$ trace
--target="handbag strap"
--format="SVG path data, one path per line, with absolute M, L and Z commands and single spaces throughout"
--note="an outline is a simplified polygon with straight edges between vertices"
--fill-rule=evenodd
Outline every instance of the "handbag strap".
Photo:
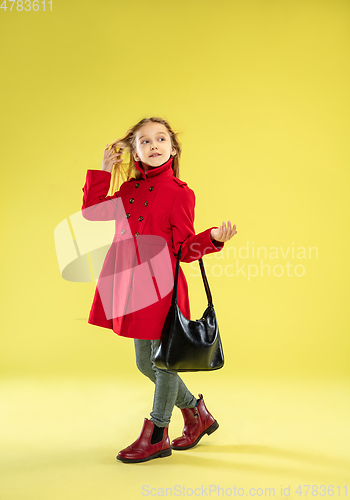
M 181 250 L 182 244 L 183 244 L 185 240 L 180 244 L 180 245 L 177 257 L 176 270 L 175 272 L 174 285 L 172 300 L 172 304 L 177 304 L 178 281 L 179 270 L 180 266 Z M 208 301 L 208 307 L 213 307 L 212 297 L 209 286 L 205 271 L 203 261 L 201 257 L 200 259 L 198 259 L 200 267 L 202 277 Z

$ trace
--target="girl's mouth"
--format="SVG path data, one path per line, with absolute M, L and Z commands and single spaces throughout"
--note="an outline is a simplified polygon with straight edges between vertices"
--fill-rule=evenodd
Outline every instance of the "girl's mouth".
M 160 156 L 160 154 L 154 154 L 150 155 L 150 157 L 153 157 Z

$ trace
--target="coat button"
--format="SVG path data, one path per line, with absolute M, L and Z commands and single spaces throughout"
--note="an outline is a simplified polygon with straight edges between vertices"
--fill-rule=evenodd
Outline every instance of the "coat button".
M 152 191 L 154 188 L 152 185 L 149 189 L 149 191 Z
M 139 234 L 139 232 L 137 232 L 136 231 L 135 236 L 138 236 Z
M 147 206 L 148 205 L 148 201 L 145 201 L 144 206 Z
M 126 218 L 129 218 L 131 214 L 130 213 L 126 213 Z
M 135 188 L 137 188 L 141 185 L 138 183 L 137 183 L 135 184 Z
M 123 230 L 121 230 L 121 234 L 124 234 L 126 232 L 123 228 Z
M 138 219 L 138 221 L 142 221 L 143 220 L 143 216 L 140 216 Z
M 132 198 L 129 200 L 130 203 L 134 203 L 135 200 Z

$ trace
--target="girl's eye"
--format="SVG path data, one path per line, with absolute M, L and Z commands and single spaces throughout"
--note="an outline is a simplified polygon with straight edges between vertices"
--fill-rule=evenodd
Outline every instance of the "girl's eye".
M 144 141 L 143 140 L 141 144 L 145 143 L 144 142 L 148 142 L 148 140 L 144 140 Z M 164 142 L 165 138 L 162 137 L 159 138 L 162 139 Z

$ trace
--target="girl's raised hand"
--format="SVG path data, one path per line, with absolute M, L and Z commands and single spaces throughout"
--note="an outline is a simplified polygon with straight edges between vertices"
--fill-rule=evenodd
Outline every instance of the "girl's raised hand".
M 122 161 L 123 148 L 120 148 L 118 152 L 116 154 L 115 149 L 115 144 L 112 144 L 112 146 L 110 150 L 109 148 L 109 144 L 107 144 L 106 148 L 105 148 L 103 157 L 102 166 L 102 170 L 106 171 L 111 172 L 114 164 Z
M 212 239 L 213 239 L 220 242 L 224 242 L 229 240 L 237 233 L 236 229 L 236 225 L 231 226 L 231 221 L 228 221 L 227 227 L 225 222 L 225 220 L 220 227 L 212 229 L 210 234 Z

